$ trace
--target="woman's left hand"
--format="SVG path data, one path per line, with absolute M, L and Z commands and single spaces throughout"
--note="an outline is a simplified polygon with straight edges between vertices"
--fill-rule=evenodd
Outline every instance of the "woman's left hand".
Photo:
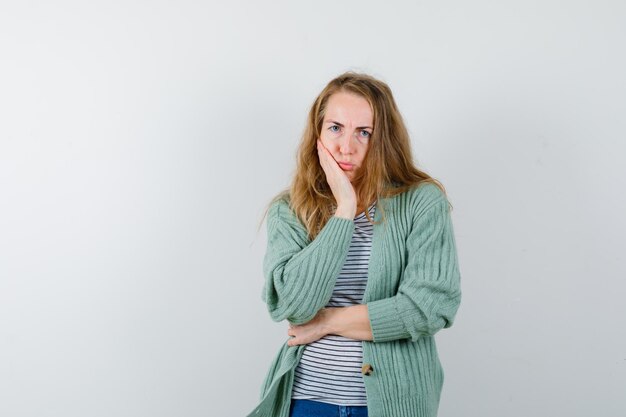
M 287 341 L 288 346 L 293 346 L 311 343 L 320 339 L 330 333 L 329 321 L 332 308 L 322 308 L 313 319 L 306 323 L 299 325 L 289 324 L 290 327 L 287 332 L 289 336 L 296 336 Z

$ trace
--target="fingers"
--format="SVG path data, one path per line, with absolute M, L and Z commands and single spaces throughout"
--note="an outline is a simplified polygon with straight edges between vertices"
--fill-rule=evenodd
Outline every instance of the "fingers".
M 356 198 L 354 189 L 348 176 L 339 165 L 329 150 L 325 147 L 320 139 L 317 139 L 317 147 L 320 164 L 326 177 L 326 180 L 338 205 L 343 203 L 342 202 L 351 204 Z
M 325 172 L 327 168 L 327 160 L 326 156 L 324 152 L 325 150 L 323 145 L 319 139 L 317 141 L 317 149 L 320 162 Z
M 329 155 L 327 150 L 322 143 L 320 139 L 318 139 L 317 142 L 318 155 L 320 155 L 320 160 L 326 160 L 327 162 L 327 158 Z
M 289 334 L 287 335 L 291 337 L 290 338 L 287 342 L 287 343 L 289 346 L 293 346 L 297 343 L 294 343 L 294 339 L 297 337 L 293 334 L 293 330 L 290 328 L 287 333 Z
M 342 174 L 343 172 L 335 160 L 330 153 L 324 146 L 320 139 L 318 139 L 317 142 L 318 155 L 323 169 L 328 177 L 334 170 L 336 174 Z

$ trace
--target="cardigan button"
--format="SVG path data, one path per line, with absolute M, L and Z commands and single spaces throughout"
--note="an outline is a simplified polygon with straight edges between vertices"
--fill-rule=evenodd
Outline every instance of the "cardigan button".
M 362 374 L 364 375 L 368 375 L 368 376 L 372 374 L 374 369 L 373 368 L 371 364 L 367 363 L 362 365 Z

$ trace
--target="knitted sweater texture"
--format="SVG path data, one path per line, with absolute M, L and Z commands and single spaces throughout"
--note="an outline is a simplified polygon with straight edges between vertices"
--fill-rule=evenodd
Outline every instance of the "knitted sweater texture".
M 434 417 L 437 413 L 443 381 L 443 373 L 433 336 L 438 330 L 452 326 L 461 298 L 460 277 L 454 232 L 447 199 L 439 188 L 429 183 L 423 183 L 410 190 L 393 197 L 381 199 L 376 205 L 384 207 L 385 221 L 374 226 L 367 283 L 362 303 L 367 305 L 373 341 L 363 341 L 363 365 L 369 365 L 371 371 L 363 375 L 369 417 Z M 280 200 L 269 208 L 267 220 L 267 247 L 263 265 L 265 281 L 262 294 L 272 320 L 302 324 L 311 320 L 329 302 L 338 275 L 346 258 L 355 226 L 353 220 L 332 216 L 313 241 L 308 238 L 307 232 L 286 201 Z M 270 365 L 261 388 L 260 402 L 247 417 L 289 417 L 294 370 L 306 345 L 288 346 L 286 340 Z M 376 210 L 375 221 L 381 221 L 382 210 Z

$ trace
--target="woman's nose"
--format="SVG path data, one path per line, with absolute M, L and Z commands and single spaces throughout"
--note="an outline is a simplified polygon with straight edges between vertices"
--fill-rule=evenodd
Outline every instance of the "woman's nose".
M 344 154 L 348 154 L 352 153 L 354 146 L 353 140 L 356 132 L 346 132 L 346 134 L 341 138 L 340 147 L 340 152 Z

